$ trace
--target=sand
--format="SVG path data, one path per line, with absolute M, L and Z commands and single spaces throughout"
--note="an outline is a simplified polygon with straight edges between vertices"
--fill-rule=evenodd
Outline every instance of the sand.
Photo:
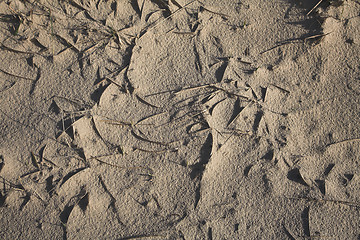
M 360 3 L 356 0 L 335 1 L 255 0 L 232 1 L 218 0 L 57 0 L 6 0 L 0 2 L 0 211 L 0 239 L 301 239 L 360 239 L 360 46 Z

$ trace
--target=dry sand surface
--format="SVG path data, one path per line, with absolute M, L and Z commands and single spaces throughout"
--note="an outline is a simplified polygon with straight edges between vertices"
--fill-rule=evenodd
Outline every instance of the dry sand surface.
M 264 0 L 1 0 L 0 8 L 0 239 L 231 239 L 360 239 L 360 4 L 358 0 L 332 1 Z

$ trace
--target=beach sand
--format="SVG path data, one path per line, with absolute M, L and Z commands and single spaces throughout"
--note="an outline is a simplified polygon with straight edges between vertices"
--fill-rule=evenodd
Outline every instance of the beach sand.
M 228 1 L 224 0 L 57 0 L 4 0 L 0 5 L 0 239 L 220 239 L 360 239 L 360 3 L 356 0 L 335 1 L 259 0 Z

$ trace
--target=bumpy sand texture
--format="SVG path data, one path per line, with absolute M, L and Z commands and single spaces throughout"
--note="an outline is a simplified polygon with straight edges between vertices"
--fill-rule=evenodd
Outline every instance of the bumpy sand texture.
M 196 0 L 83 0 L 61 1 L 8 0 L 0 2 L 1 49 L 0 78 L 0 118 L 1 124 L 0 153 L 0 239 L 278 239 L 360 239 L 360 69 L 359 64 L 360 4 L 357 0 L 325 1 L 313 9 L 318 1 L 279 0 L 275 1 L 247 0 L 242 1 Z

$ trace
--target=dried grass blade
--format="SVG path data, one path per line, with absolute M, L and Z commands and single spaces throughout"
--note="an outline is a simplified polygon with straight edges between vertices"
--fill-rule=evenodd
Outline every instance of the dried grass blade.
M 31 161 L 33 165 L 36 169 L 40 170 L 40 167 L 37 161 L 37 159 L 34 153 L 32 151 L 31 153 Z
M 155 144 L 162 146 L 166 146 L 166 147 L 171 143 L 166 143 L 155 141 L 153 141 L 138 135 L 138 133 L 137 135 L 133 129 L 131 132 L 134 137 L 142 141 L 143 141 Z
M 31 81 L 36 81 L 36 79 L 29 78 L 16 75 L 5 71 L 1 69 L 0 68 L 0 72 L 1 72 L 5 74 L 10 76 L 15 77 L 26 80 Z
M 310 11 L 306 14 L 307 16 L 311 14 L 310 13 L 314 11 L 322 2 L 324 0 L 320 0 Z

